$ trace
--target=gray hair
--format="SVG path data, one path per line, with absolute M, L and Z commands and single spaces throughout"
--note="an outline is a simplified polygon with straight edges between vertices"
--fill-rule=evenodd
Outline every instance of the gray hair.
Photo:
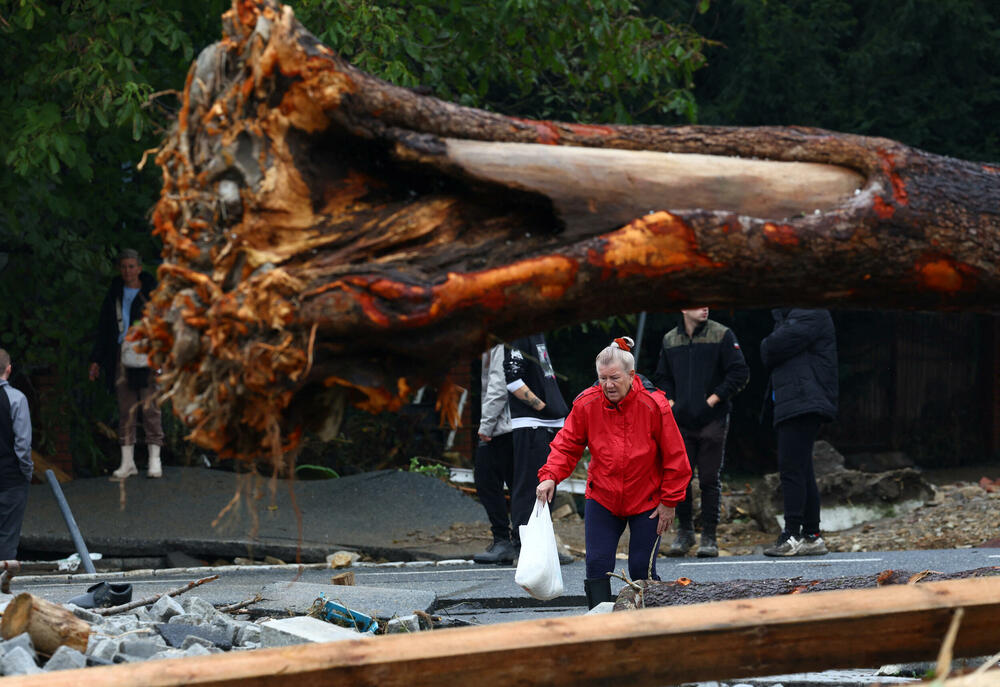
M 124 260 L 131 259 L 135 259 L 141 266 L 142 260 L 138 251 L 132 248 L 123 248 L 119 254 L 117 260 L 117 264 L 121 264 Z
M 628 373 L 635 370 L 635 360 L 633 355 L 630 351 L 634 346 L 634 341 L 629 337 L 619 337 L 597 355 L 596 360 L 596 367 L 618 364 L 621 368 L 623 372 Z

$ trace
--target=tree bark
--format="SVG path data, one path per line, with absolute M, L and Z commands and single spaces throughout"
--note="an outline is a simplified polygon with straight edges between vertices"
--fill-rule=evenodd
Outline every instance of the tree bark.
M 291 9 L 269 0 L 238 2 L 223 16 L 224 40 L 204 50 L 190 70 L 178 119 L 157 157 L 165 182 L 152 219 L 165 247 L 160 285 L 143 323 L 165 392 L 197 443 L 227 456 L 280 455 L 294 447 L 305 427 L 334 432 L 345 400 L 372 411 L 397 408 L 421 382 L 439 379 L 456 358 L 471 357 L 497 340 L 612 314 L 710 303 L 715 307 L 802 305 L 990 310 L 999 302 L 1000 167 L 937 156 L 893 141 L 798 127 L 764 128 L 612 126 L 533 121 L 458 106 L 385 83 L 350 66 L 295 21 Z
M 14 598 L 5 609 L 0 624 L 0 634 L 5 639 L 9 639 L 27 631 L 31 638 L 33 645 L 39 652 L 50 655 L 61 645 L 66 645 L 83 653 L 87 648 L 90 631 L 90 625 L 62 606 L 27 593 L 22 593 Z

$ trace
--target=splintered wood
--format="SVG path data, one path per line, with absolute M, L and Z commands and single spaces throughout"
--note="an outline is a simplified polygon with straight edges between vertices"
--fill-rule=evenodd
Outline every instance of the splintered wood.
M 374 412 L 396 410 L 425 382 L 440 386 L 443 415 L 454 417 L 456 397 L 441 384 L 446 369 L 504 339 L 617 313 L 709 303 L 724 308 L 778 304 L 993 309 L 1000 303 L 1000 167 L 936 156 L 892 141 L 805 128 L 629 127 L 534 121 L 461 107 L 385 83 L 350 66 L 296 21 L 291 8 L 271 0 L 235 0 L 223 19 L 223 40 L 205 49 L 189 70 L 179 117 L 157 156 L 164 185 L 152 219 L 164 246 L 159 285 L 142 325 L 165 394 L 195 442 L 225 457 L 283 459 L 308 428 L 323 438 L 336 437 L 345 403 Z

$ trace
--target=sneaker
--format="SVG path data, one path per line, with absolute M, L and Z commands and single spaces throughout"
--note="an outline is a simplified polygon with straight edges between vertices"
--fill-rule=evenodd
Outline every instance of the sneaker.
M 767 556 L 778 557 L 788 557 L 797 555 L 801 544 L 800 540 L 794 536 L 783 532 L 778 538 L 773 546 L 765 549 L 763 553 Z
M 810 535 L 804 535 L 801 541 L 798 549 L 795 554 L 799 556 L 812 555 L 823 555 L 829 552 L 822 537 L 818 534 L 812 534 Z
M 695 539 L 693 530 L 682 529 L 678 529 L 676 537 L 668 550 L 667 555 L 673 557 L 680 557 L 686 555 L 689 550 L 695 545 Z
M 713 536 L 702 533 L 699 547 L 696 555 L 700 558 L 714 557 L 718 557 L 718 548 L 715 536 Z
M 495 539 L 488 548 L 484 552 L 474 555 L 473 559 L 475 563 L 484 564 L 493 564 L 510 563 L 514 561 L 516 554 L 516 550 L 513 544 L 509 540 Z

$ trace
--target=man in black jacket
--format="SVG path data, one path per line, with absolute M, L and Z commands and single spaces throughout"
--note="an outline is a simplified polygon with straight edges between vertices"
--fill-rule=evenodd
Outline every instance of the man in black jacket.
M 760 343 L 763 364 L 770 370 L 769 385 L 765 401 L 765 410 L 773 410 L 773 423 L 776 433 L 779 470 L 784 506 L 784 527 L 775 544 L 763 552 L 769 556 L 819 555 L 827 553 L 820 531 L 820 500 L 813 467 L 813 446 L 822 422 L 835 419 L 838 401 L 838 369 L 835 330 L 829 310 L 784 308 L 771 311 L 775 322 L 773 332 Z
M 569 410 L 558 386 L 543 334 L 535 334 L 515 340 L 504 352 L 504 370 L 509 398 L 514 458 L 513 483 L 511 490 L 511 527 L 515 545 L 519 547 L 519 526 L 527 523 L 536 500 L 537 473 L 547 460 L 550 443 L 562 426 Z
M 702 534 L 697 556 L 714 557 L 718 555 L 716 535 L 720 507 L 721 489 L 720 478 L 728 429 L 732 398 L 745 387 L 749 378 L 749 370 L 735 336 L 730 329 L 710 319 L 708 307 L 681 310 L 683 322 L 664 336 L 660 355 L 653 382 L 667 395 L 685 445 L 692 472 L 697 469 L 700 486 Z M 684 500 L 676 509 L 678 528 L 676 537 L 668 552 L 672 556 L 684 556 L 695 543 L 692 508 L 693 491 L 689 482 Z

